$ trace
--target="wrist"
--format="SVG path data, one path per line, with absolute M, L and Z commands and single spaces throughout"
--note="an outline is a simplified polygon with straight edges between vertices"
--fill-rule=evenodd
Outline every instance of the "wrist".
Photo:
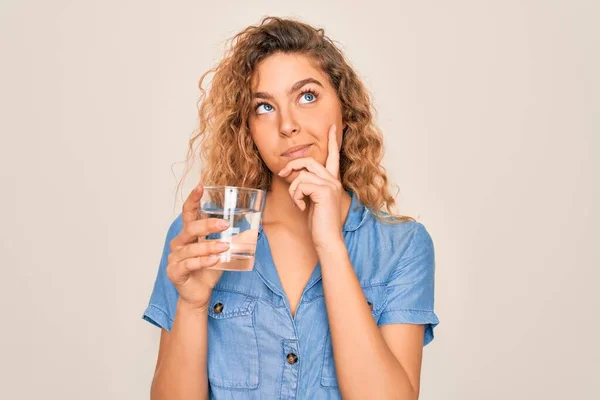
M 315 249 L 318 255 L 324 255 L 334 253 L 341 251 L 346 251 L 346 247 L 344 239 L 341 233 L 339 236 L 315 243 Z
M 177 307 L 182 311 L 180 312 L 190 315 L 203 315 L 208 314 L 209 302 L 197 304 L 188 302 L 179 297 Z

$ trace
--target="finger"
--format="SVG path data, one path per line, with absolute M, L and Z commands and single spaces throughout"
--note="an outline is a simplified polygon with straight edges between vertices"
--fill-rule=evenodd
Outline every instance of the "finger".
M 328 135 L 328 156 L 326 162 L 325 168 L 329 171 L 331 175 L 337 178 L 339 173 L 339 153 L 337 139 L 337 128 L 335 124 L 330 128 Z
M 167 267 L 167 276 L 173 283 L 177 285 L 185 283 L 189 277 L 191 273 L 198 270 L 216 265 L 219 261 L 219 256 L 217 255 L 210 256 L 189 258 L 177 263 L 170 263 Z
M 168 256 L 168 260 L 175 263 L 184 261 L 184 260 L 189 258 L 204 257 L 213 255 L 217 255 L 226 251 L 231 247 L 229 243 L 217 240 L 209 240 L 207 241 L 192 243 L 184 246 L 177 251 Z
M 294 200 L 294 194 L 298 185 L 302 183 L 310 183 L 318 185 L 326 185 L 331 183 L 323 179 L 313 173 L 309 172 L 303 169 L 298 175 L 292 182 L 288 190 L 290 195 L 298 207 L 300 207 L 300 204 L 305 202 L 304 201 L 300 202 Z
M 293 201 L 301 205 L 299 206 L 303 212 L 306 208 L 306 204 L 304 200 L 304 196 L 308 196 L 314 199 L 314 194 L 318 193 L 319 190 L 323 190 L 324 185 L 319 185 L 311 183 L 300 183 L 297 187 L 293 195 Z
M 171 241 L 171 252 L 186 244 L 197 241 L 199 237 L 203 237 L 211 234 L 221 232 L 225 230 L 229 227 L 228 221 L 217 218 L 207 218 L 207 219 L 191 221 L 188 224 L 184 225 L 180 233 Z
M 183 225 L 185 226 L 189 223 L 198 219 L 198 210 L 203 193 L 204 188 L 202 183 L 201 183 L 193 189 L 184 203 L 182 209 L 182 215 Z
M 330 173 L 326 168 L 319 163 L 312 157 L 307 157 L 305 158 L 300 158 L 290 161 L 279 173 L 280 177 L 284 177 L 290 174 L 292 171 L 305 169 L 330 182 L 335 183 L 338 179 Z

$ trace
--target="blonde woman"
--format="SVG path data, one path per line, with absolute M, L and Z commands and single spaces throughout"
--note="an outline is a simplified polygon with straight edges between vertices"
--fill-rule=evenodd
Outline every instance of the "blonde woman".
M 324 31 L 297 21 L 269 17 L 235 35 L 223 60 L 200 79 L 199 130 L 189 144 L 191 158 L 197 148 L 203 160 L 202 183 L 187 197 L 181 215 L 170 226 L 155 285 L 144 318 L 162 329 L 158 358 L 151 391 L 153 399 L 388 399 L 418 399 L 423 346 L 431 342 L 438 319 L 434 311 L 434 252 L 432 240 L 423 224 L 392 212 L 394 201 L 387 188 L 389 182 L 380 163 L 383 152 L 382 137 L 373 119 L 371 99 L 356 73 Z M 262 188 L 268 191 L 259 232 L 254 269 L 249 272 L 225 272 L 206 268 L 218 262 L 210 257 L 228 249 L 216 241 L 197 238 L 226 229 L 217 219 L 197 220 L 198 203 L 203 191 L 203 184 Z M 214 74 L 209 90 L 204 91 L 203 82 L 208 73 Z

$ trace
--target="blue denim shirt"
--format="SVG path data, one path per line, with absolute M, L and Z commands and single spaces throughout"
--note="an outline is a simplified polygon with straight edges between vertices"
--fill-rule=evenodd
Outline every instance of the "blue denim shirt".
M 248 272 L 224 272 L 212 293 L 208 319 L 208 375 L 211 399 L 340 399 L 321 277 L 321 266 L 317 264 L 304 290 L 294 318 L 273 261 L 267 238 L 260 225 L 254 268 Z M 432 239 L 422 223 L 387 224 L 377 221 L 369 210 L 351 192 L 352 204 L 343 227 L 344 240 L 353 266 L 367 300 L 372 306 L 372 315 L 378 326 L 398 323 L 425 324 L 424 345 L 433 340 L 433 329 L 439 322 L 434 312 L 434 251 Z M 176 289 L 166 275 L 167 257 L 169 253 L 169 243 L 182 229 L 181 214 L 173 223 L 168 232 L 153 292 L 143 318 L 167 331 L 171 330 L 178 297 Z

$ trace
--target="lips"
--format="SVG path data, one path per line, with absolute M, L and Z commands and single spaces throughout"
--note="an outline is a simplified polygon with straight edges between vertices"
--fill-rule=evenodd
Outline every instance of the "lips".
M 281 155 L 285 157 L 295 157 L 303 155 L 310 147 L 313 144 L 304 144 L 306 145 L 301 145 L 292 147 L 288 149 L 283 153 Z

